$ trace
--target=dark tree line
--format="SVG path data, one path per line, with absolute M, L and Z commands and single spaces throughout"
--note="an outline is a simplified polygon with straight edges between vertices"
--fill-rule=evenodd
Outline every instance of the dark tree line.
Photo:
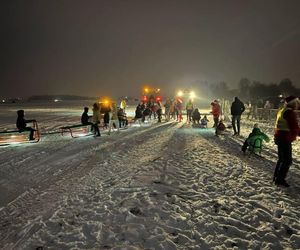
M 216 98 L 221 98 L 232 99 L 235 95 L 245 102 L 249 101 L 253 103 L 259 101 L 263 104 L 267 99 L 276 105 L 280 100 L 287 96 L 291 95 L 300 96 L 300 89 L 295 87 L 290 79 L 286 78 L 282 80 L 278 83 L 268 83 L 268 84 L 257 81 L 251 81 L 247 78 L 243 78 L 239 81 L 237 89 L 230 89 L 226 82 L 222 82 L 215 84 L 209 84 L 210 91 L 212 95 Z

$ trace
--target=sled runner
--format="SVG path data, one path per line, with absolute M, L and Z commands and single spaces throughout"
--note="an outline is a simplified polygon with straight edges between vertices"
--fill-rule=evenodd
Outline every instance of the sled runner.
M 26 130 L 22 131 L 15 129 L 17 130 L 8 130 L 0 131 L 0 145 L 6 145 L 23 143 L 30 142 L 35 142 L 35 143 L 39 142 L 40 138 L 40 133 L 37 122 L 35 121 L 33 122 L 33 126 L 32 128 L 34 129 L 33 140 L 29 140 L 30 132 L 30 130 Z
M 60 128 L 61 131 L 61 135 L 64 135 L 66 133 L 70 133 L 70 134 L 72 138 L 76 138 L 84 136 L 92 135 L 93 134 L 91 130 L 91 125 L 87 125 L 77 124 L 78 125 L 65 126 Z

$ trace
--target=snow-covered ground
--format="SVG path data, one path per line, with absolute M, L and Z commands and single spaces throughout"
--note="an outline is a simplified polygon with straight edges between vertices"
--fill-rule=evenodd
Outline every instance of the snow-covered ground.
M 272 177 L 277 158 L 276 148 L 272 140 L 266 145 L 261 157 L 253 156 L 245 156 L 240 152 L 241 145 L 256 121 L 242 120 L 242 136 L 238 137 L 227 136 L 215 137 L 213 129 L 193 129 L 188 123 L 164 122 L 160 124 L 155 121 L 141 126 L 133 126 L 110 135 L 103 131 L 101 137 L 96 138 L 92 136 L 73 139 L 59 134 L 47 134 L 56 130 L 61 126 L 79 122 L 83 106 L 55 106 L 45 107 L 32 104 L 24 108 L 27 118 L 37 118 L 43 134 L 40 142 L 12 146 L 0 147 L 0 248 L 5 249 L 212 249 L 300 249 L 300 193 L 299 140 L 293 144 L 294 163 L 288 175 L 289 188 L 280 188 L 272 184 Z M 10 105 L 0 105 L 1 129 L 14 127 L 15 111 L 21 107 Z M 272 138 L 273 124 L 260 123 L 260 127 Z

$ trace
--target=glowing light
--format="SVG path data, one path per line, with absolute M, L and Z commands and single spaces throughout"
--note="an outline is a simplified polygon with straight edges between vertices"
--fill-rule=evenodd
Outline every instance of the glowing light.
M 54 99 L 54 102 L 58 102 L 59 100 L 58 99 Z
M 2 103 L 5 103 L 5 100 L 3 98 Z
M 283 98 L 283 95 L 281 94 L 277 97 L 282 98 Z
M 147 101 L 147 96 L 143 96 L 142 100 L 145 102 Z
M 161 90 L 158 88 L 157 91 L 158 92 Z
M 182 91 L 178 91 L 177 95 L 180 97 L 184 94 L 183 93 Z
M 192 91 L 190 93 L 190 98 L 192 98 L 192 99 L 196 97 L 195 93 L 196 92 Z
M 149 91 L 149 89 L 148 88 L 144 88 L 145 93 L 148 93 Z

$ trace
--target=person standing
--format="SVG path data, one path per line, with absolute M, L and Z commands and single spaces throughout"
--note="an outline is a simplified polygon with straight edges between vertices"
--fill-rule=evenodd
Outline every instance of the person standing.
M 217 100 L 214 100 L 211 104 L 212 111 L 211 112 L 213 116 L 214 123 L 213 128 L 216 128 L 218 126 L 219 122 L 219 118 L 221 114 L 221 108 Z
M 98 125 L 100 122 L 100 108 L 98 104 L 99 103 L 94 103 L 93 106 L 93 117 L 92 115 L 93 128 L 95 136 L 99 137 L 100 135 L 101 137 L 100 131 Z
M 289 187 L 289 185 L 285 179 L 287 175 L 289 168 L 292 163 L 292 142 L 296 140 L 300 133 L 300 129 L 298 124 L 297 115 L 295 111 L 299 108 L 299 99 L 294 96 L 290 96 L 285 99 L 285 103 L 284 107 L 279 110 L 277 114 L 274 138 L 275 136 L 275 143 L 278 148 L 278 160 L 275 169 L 273 179 L 276 185 L 280 185 L 285 187 Z
M 190 123 L 192 119 L 192 114 L 194 109 L 192 100 L 190 99 L 186 105 L 187 118 L 187 122 L 188 122 Z
M 170 116 L 171 104 L 172 104 L 170 98 L 167 98 L 165 105 L 164 103 L 165 111 L 165 120 L 168 121 L 170 120 Z
M 158 119 L 159 124 L 161 122 L 162 114 L 162 110 L 160 101 L 157 101 L 156 104 L 156 111 Z
M 119 125 L 118 114 L 118 109 L 116 103 L 112 103 L 111 110 L 111 116 L 109 122 L 109 129 L 108 134 L 110 134 L 111 130 L 111 129 L 113 126 L 114 123 L 116 127 L 118 132 L 119 132 L 119 128 L 118 123 Z
M 121 100 L 120 107 L 124 112 L 126 112 L 127 105 L 126 98 L 124 98 Z
M 232 124 L 233 129 L 234 131 L 234 135 L 240 135 L 240 122 L 242 113 L 245 111 L 245 107 L 243 103 L 243 102 L 240 101 L 238 97 L 235 97 L 234 101 L 231 106 Z M 237 122 L 237 126 L 236 128 L 236 124 Z
M 183 118 L 182 115 L 183 101 L 179 98 L 178 98 L 176 103 L 177 117 L 177 121 L 181 122 Z

